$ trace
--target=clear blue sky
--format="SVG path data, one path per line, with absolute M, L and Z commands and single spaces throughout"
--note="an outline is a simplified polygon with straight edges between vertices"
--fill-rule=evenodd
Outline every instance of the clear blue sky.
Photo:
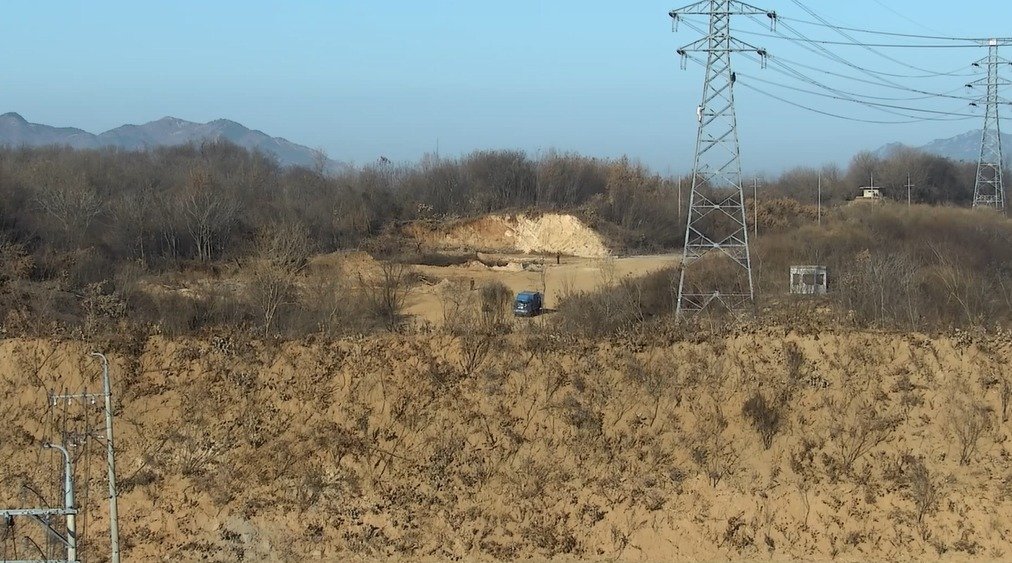
M 20 112 L 30 121 L 100 132 L 124 123 L 141 123 L 169 115 L 198 122 L 225 117 L 305 145 L 323 148 L 331 158 L 362 164 L 383 156 L 409 163 L 434 150 L 438 137 L 442 155 L 457 155 L 481 148 L 521 148 L 533 153 L 551 148 L 602 157 L 631 156 L 663 173 L 690 169 L 703 70 L 694 64 L 682 72 L 674 49 L 699 37 L 685 25 L 673 34 L 667 12 L 688 2 L 527 0 L 495 3 L 477 0 L 299 1 L 73 1 L 5 0 L 0 26 L 0 110 Z M 745 173 L 832 161 L 844 163 L 857 151 L 897 140 L 919 144 L 979 127 L 979 120 L 893 125 L 856 124 L 801 111 L 739 87 L 736 92 Z M 836 24 L 908 33 L 971 36 L 1012 36 L 1012 4 L 1006 0 L 947 2 L 928 0 L 855 0 L 827 2 L 807 0 L 805 4 Z M 905 62 L 930 70 L 960 70 L 984 54 L 985 49 L 881 50 Z M 740 38 L 789 60 L 848 74 L 862 74 L 779 39 L 742 33 Z M 835 113 L 881 119 L 896 118 L 850 104 L 756 84 L 793 100 Z M 919 73 L 861 48 L 826 46 L 860 66 L 900 74 Z M 840 89 L 885 97 L 915 95 L 804 71 Z M 734 66 L 740 73 L 803 87 L 809 86 L 739 57 Z M 931 92 L 958 89 L 968 77 L 894 80 Z M 757 1 L 753 3 L 793 18 L 813 19 L 790 0 Z M 967 111 L 962 100 L 884 101 L 940 110 Z M 814 38 L 844 40 L 830 30 L 798 23 L 793 26 Z M 734 25 L 744 31 L 765 32 L 759 24 L 743 18 Z M 861 35 L 865 41 L 897 42 L 892 38 Z

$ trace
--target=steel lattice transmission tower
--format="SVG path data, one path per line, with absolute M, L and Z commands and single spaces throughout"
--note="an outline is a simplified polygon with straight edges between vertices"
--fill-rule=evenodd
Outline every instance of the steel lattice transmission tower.
M 768 16 L 775 27 L 776 14 L 736 0 L 705 0 L 669 12 L 676 27 L 680 17 L 694 15 L 709 16 L 709 35 L 677 50 L 684 70 L 689 53 L 705 53 L 707 57 L 702 100 L 696 111 L 698 123 L 691 189 L 677 305 L 678 314 L 704 310 L 715 302 L 732 311 L 743 311 L 754 306 L 754 290 L 741 176 L 740 156 L 733 91 L 736 78 L 731 65 L 732 53 L 745 52 L 758 54 L 764 67 L 768 52 L 731 37 L 730 22 L 733 15 Z
M 985 106 L 985 115 L 975 184 L 973 208 L 992 208 L 1005 212 L 1005 198 L 1002 168 L 1003 164 L 1000 125 L 998 109 L 1000 103 L 999 88 L 1012 83 L 999 77 L 998 72 L 999 65 L 1009 63 L 998 55 L 998 46 L 1012 44 L 1008 39 L 989 39 L 986 44 L 988 48 L 988 56 L 974 63 L 975 67 L 986 66 L 987 77 L 968 84 L 968 86 L 985 86 L 986 95 L 973 104 Z

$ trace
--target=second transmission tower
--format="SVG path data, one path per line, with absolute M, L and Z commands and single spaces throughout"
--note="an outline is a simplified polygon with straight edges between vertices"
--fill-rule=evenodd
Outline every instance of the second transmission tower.
M 968 86 L 985 86 L 986 94 L 974 104 L 985 105 L 985 116 L 975 183 L 973 208 L 990 208 L 1005 212 L 1005 198 L 1002 169 L 1003 165 L 1000 124 L 998 109 L 1001 102 L 999 96 L 999 87 L 1012 84 L 998 75 L 998 65 L 1009 63 L 998 55 L 999 46 L 1012 44 L 1008 39 L 991 39 L 987 41 L 988 56 L 974 63 L 975 67 L 986 66 L 987 76 L 972 83 Z
M 741 176 L 740 156 L 733 91 L 736 78 L 731 66 L 731 54 L 737 52 L 757 53 L 765 65 L 767 52 L 732 37 L 730 24 L 732 15 L 767 16 L 774 27 L 777 14 L 736 0 L 705 0 L 669 12 L 676 26 L 681 17 L 696 15 L 709 17 L 709 35 L 678 49 L 683 69 L 690 52 L 706 53 L 707 57 L 702 100 L 696 111 L 698 127 L 677 306 L 678 313 L 700 311 L 717 304 L 731 311 L 743 311 L 754 306 L 754 290 Z

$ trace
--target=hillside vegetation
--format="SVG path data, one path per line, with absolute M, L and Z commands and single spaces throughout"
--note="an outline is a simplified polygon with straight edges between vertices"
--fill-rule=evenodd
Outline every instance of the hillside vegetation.
M 194 334 L 213 327 L 252 326 L 282 335 L 359 332 L 391 325 L 383 304 L 337 298 L 363 289 L 359 279 L 315 276 L 305 267 L 310 256 L 361 248 L 381 257 L 421 262 L 442 243 L 404 237 L 405 233 L 480 223 L 487 213 L 527 213 L 530 218 L 562 210 L 598 232 L 609 247 L 577 241 L 570 253 L 679 250 L 684 226 L 689 181 L 662 178 L 628 159 L 602 160 L 549 152 L 534 160 L 521 151 L 480 151 L 455 159 L 428 159 L 412 167 L 376 163 L 329 176 L 322 168 L 281 167 L 269 157 L 225 143 L 208 143 L 142 152 L 84 151 L 56 148 L 0 149 L 0 335 L 94 334 L 98 327 L 135 327 L 174 334 Z M 912 280 L 924 303 L 896 311 L 901 295 L 887 296 L 874 314 L 855 297 L 846 304 L 864 318 L 879 317 L 913 326 L 922 322 L 970 324 L 1009 306 L 980 305 L 1003 294 L 1007 228 L 992 218 L 979 225 L 957 211 L 846 210 L 831 228 L 814 227 L 816 170 L 797 169 L 765 181 L 760 199 L 757 272 L 765 295 L 781 295 L 789 261 L 828 262 L 841 290 L 885 275 Z M 827 215 L 873 172 L 887 194 L 895 194 L 899 170 L 914 170 L 918 187 L 913 196 L 914 202 L 964 203 L 973 180 L 962 165 L 917 152 L 899 151 L 888 159 L 859 154 L 845 172 L 828 166 L 821 171 Z M 401 270 L 386 281 L 409 287 L 409 272 Z M 959 314 L 933 309 L 962 299 Z M 937 296 L 927 295 L 940 276 L 948 281 Z M 884 260 L 906 272 L 884 272 L 875 264 Z M 861 264 L 867 273 L 847 273 L 853 264 Z M 932 229 L 936 215 L 950 227 Z M 970 271 L 979 287 L 964 287 Z M 903 283 L 890 285 L 889 291 L 905 291 Z M 922 233 L 935 243 L 917 243 Z M 528 244 L 519 250 L 545 250 Z M 854 261 L 866 249 L 869 259 Z M 961 250 L 970 247 L 972 262 Z M 930 238 L 943 231 L 954 235 Z

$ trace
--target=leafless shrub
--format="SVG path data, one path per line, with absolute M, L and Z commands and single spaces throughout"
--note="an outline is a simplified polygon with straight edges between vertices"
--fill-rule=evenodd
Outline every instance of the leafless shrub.
M 922 459 L 916 459 L 909 468 L 906 483 L 908 487 L 908 493 L 915 506 L 918 524 L 922 522 L 925 516 L 936 511 L 941 497 L 940 485 L 937 479 L 928 468 Z
M 786 424 L 792 402 L 799 386 L 802 382 L 806 371 L 806 362 L 803 354 L 797 344 L 788 341 L 783 348 L 783 371 L 768 378 L 761 378 L 758 386 L 743 404 L 742 413 L 752 426 L 760 435 L 765 449 L 769 449 L 775 436 Z
M 638 324 L 653 318 L 674 312 L 673 269 L 665 269 L 634 279 L 622 279 L 616 284 L 591 292 L 582 291 L 565 294 L 558 306 L 558 323 L 565 331 L 592 337 L 597 337 L 614 334 L 633 328 Z
M 625 373 L 632 381 L 641 386 L 653 402 L 653 407 L 649 425 L 653 427 L 658 417 L 663 399 L 670 396 L 674 399 L 675 407 L 682 402 L 682 387 L 676 367 L 676 363 L 670 354 L 662 354 L 651 362 L 643 362 L 633 356 L 628 357 L 625 367 Z
M 262 326 L 265 336 L 269 336 L 280 307 L 287 303 L 294 303 L 295 297 L 296 282 L 306 265 L 310 252 L 309 240 L 302 227 L 292 224 L 276 224 L 263 229 L 258 234 L 255 240 L 252 254 L 244 266 L 253 300 L 262 310 Z
M 739 451 L 733 445 L 725 433 L 728 427 L 728 422 L 717 402 L 713 401 L 711 405 L 697 407 L 695 411 L 697 419 L 691 448 L 692 458 L 706 475 L 711 485 L 716 487 L 721 480 L 738 472 L 740 459 Z
M 380 264 L 380 273 L 378 281 L 371 282 L 359 274 L 360 286 L 367 296 L 368 300 L 373 311 L 384 323 L 389 330 L 394 330 L 399 324 L 406 299 L 410 291 L 409 274 L 409 268 L 402 263 L 398 262 L 385 261 Z
M 1012 370 L 1007 365 L 999 364 L 991 368 L 991 374 L 993 378 L 993 383 L 996 387 L 998 392 L 1002 424 L 1009 421 L 1009 407 L 1012 402 Z
M 4 235 L 0 233 L 0 289 L 6 284 L 18 280 L 26 279 L 34 266 L 34 261 L 23 245 L 13 241 Z
M 771 446 L 773 438 L 780 429 L 783 423 L 782 410 L 781 405 L 767 400 L 761 391 L 757 391 L 743 404 L 743 413 L 756 431 L 760 434 L 764 448 L 768 450 Z
M 483 286 L 480 291 L 480 323 L 482 332 L 497 333 L 504 332 L 509 326 L 509 316 L 513 293 L 502 283 L 497 281 Z
M 959 381 L 953 386 L 948 396 L 949 407 L 948 420 L 948 429 L 955 439 L 959 450 L 959 461 L 961 465 L 968 465 L 976 455 L 980 440 L 991 428 L 991 409 L 976 398 L 968 383 L 964 381 Z
M 85 330 L 87 334 L 92 335 L 100 328 L 101 323 L 118 320 L 126 315 L 126 304 L 114 290 L 111 283 L 95 283 L 86 286 L 82 300 L 82 308 L 85 314 Z
M 461 369 L 464 375 L 469 376 L 474 375 L 479 368 L 484 364 L 489 355 L 495 348 L 497 344 L 496 336 L 491 333 L 476 331 L 462 333 L 457 337 L 461 348 L 461 356 L 460 363 Z
M 832 454 L 825 454 L 825 461 L 831 477 L 835 480 L 842 474 L 848 474 L 852 471 L 854 463 L 891 437 L 902 418 L 889 412 L 880 401 L 864 394 L 849 397 L 832 418 L 829 427 L 829 438 Z
M 466 376 L 472 376 L 482 367 L 489 356 L 499 345 L 499 336 L 509 328 L 509 306 L 513 295 L 506 286 L 500 283 L 494 283 L 481 288 L 477 295 L 458 286 L 450 286 L 444 289 L 441 296 L 445 327 L 447 331 L 456 336 L 460 349 L 460 365 L 462 373 Z

